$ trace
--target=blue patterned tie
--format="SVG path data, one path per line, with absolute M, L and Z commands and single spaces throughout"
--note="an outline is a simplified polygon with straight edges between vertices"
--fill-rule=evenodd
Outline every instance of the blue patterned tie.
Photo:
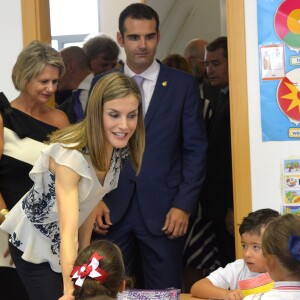
M 145 106 L 144 95 L 142 86 L 145 79 L 144 77 L 138 75 L 134 75 L 136 76 L 133 76 L 133 78 L 136 82 L 140 90 L 142 98 L 142 104 L 143 114 L 144 116 L 146 112 L 145 110 Z
M 83 119 L 84 115 L 84 114 L 81 102 L 79 97 L 82 90 L 81 89 L 77 89 L 73 94 L 73 99 L 74 107 L 73 105 L 74 111 L 76 122 L 79 122 Z

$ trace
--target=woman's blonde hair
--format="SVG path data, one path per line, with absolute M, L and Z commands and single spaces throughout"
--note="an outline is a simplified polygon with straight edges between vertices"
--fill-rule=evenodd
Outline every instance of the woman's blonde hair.
M 38 76 L 42 71 L 46 65 L 50 65 L 59 68 L 59 77 L 61 78 L 65 71 L 65 67 L 62 59 L 60 53 L 53 48 L 51 46 L 40 41 L 32 41 L 21 51 L 13 68 L 12 73 L 12 80 L 15 87 L 18 91 L 23 91 L 27 83 Z
M 124 97 L 130 94 L 134 95 L 139 101 L 137 127 L 135 132 L 130 139 L 128 144 L 132 163 L 137 175 L 140 171 L 145 144 L 145 134 L 140 91 L 135 81 L 126 75 L 118 71 L 107 74 L 96 82 L 90 94 L 86 111 L 86 115 L 83 121 L 55 132 L 50 137 L 50 143 L 58 142 L 64 144 L 66 148 L 81 150 L 86 147 L 90 155 L 93 166 L 97 169 L 102 171 L 108 169 L 110 162 L 106 152 L 107 144 L 103 127 L 103 106 L 105 102 Z
M 297 258 L 292 255 L 291 250 L 292 252 L 291 246 L 289 243 L 290 238 L 295 237 L 300 238 L 300 216 L 292 214 L 287 214 L 282 216 L 278 217 L 269 223 L 263 235 L 262 242 L 262 250 L 264 255 L 274 255 L 285 269 L 289 271 L 300 278 L 300 255 L 297 260 Z

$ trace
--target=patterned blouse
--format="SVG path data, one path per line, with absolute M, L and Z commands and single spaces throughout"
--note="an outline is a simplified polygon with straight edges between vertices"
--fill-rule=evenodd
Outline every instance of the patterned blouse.
M 93 167 L 89 155 L 79 151 L 64 148 L 62 144 L 54 143 L 45 148 L 29 175 L 34 182 L 33 186 L 20 200 L 9 213 L 0 228 L 12 235 L 9 241 L 23 252 L 22 258 L 28 262 L 37 263 L 49 262 L 52 269 L 56 272 L 61 272 L 59 255 L 60 247 L 60 238 L 57 205 L 56 205 L 55 182 L 55 176 L 48 169 L 50 156 L 59 164 L 64 165 L 75 171 L 81 177 L 78 186 L 79 216 L 79 228 L 106 193 L 116 188 L 122 163 L 128 156 L 128 149 L 114 149 L 112 158 L 110 168 L 106 175 L 103 185 L 100 184 Z

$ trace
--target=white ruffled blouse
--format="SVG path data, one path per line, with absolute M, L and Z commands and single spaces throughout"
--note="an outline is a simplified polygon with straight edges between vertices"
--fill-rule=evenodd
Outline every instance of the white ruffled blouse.
M 90 160 L 90 156 L 77 150 L 72 150 L 64 148 L 62 144 L 54 143 L 43 150 L 39 159 L 35 164 L 29 175 L 34 182 L 33 186 L 19 201 L 13 208 L 6 217 L 0 228 L 11 235 L 10 242 L 23 252 L 22 258 L 29 262 L 37 264 L 48 262 L 54 272 L 61 272 L 59 255 L 60 247 L 60 238 L 57 207 L 56 203 L 55 186 L 55 176 L 49 170 L 49 160 L 51 156 L 57 163 L 68 167 L 81 176 L 78 187 L 79 207 L 79 221 L 78 226 L 79 228 L 105 194 L 106 194 L 117 186 L 122 160 L 128 158 L 128 152 L 121 149 L 114 149 L 110 168 L 106 175 L 103 185 L 100 184 Z

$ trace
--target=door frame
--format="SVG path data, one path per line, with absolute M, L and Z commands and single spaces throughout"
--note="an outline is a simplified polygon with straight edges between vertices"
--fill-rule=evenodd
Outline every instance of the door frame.
M 51 43 L 51 36 L 50 15 L 50 11 L 49 0 L 21 0 L 22 16 L 23 40 L 23 45 L 26 46 L 30 41 L 35 40 L 39 40 L 47 43 Z
M 251 180 L 250 153 L 249 131 L 248 110 L 247 76 L 246 57 L 245 15 L 244 0 L 226 0 L 226 7 L 227 28 L 228 44 L 229 77 L 230 87 L 230 102 L 231 124 L 232 163 L 233 169 L 234 214 L 235 222 L 235 240 L 236 254 L 237 258 L 242 258 L 241 242 L 238 227 L 242 220 L 252 209 Z

